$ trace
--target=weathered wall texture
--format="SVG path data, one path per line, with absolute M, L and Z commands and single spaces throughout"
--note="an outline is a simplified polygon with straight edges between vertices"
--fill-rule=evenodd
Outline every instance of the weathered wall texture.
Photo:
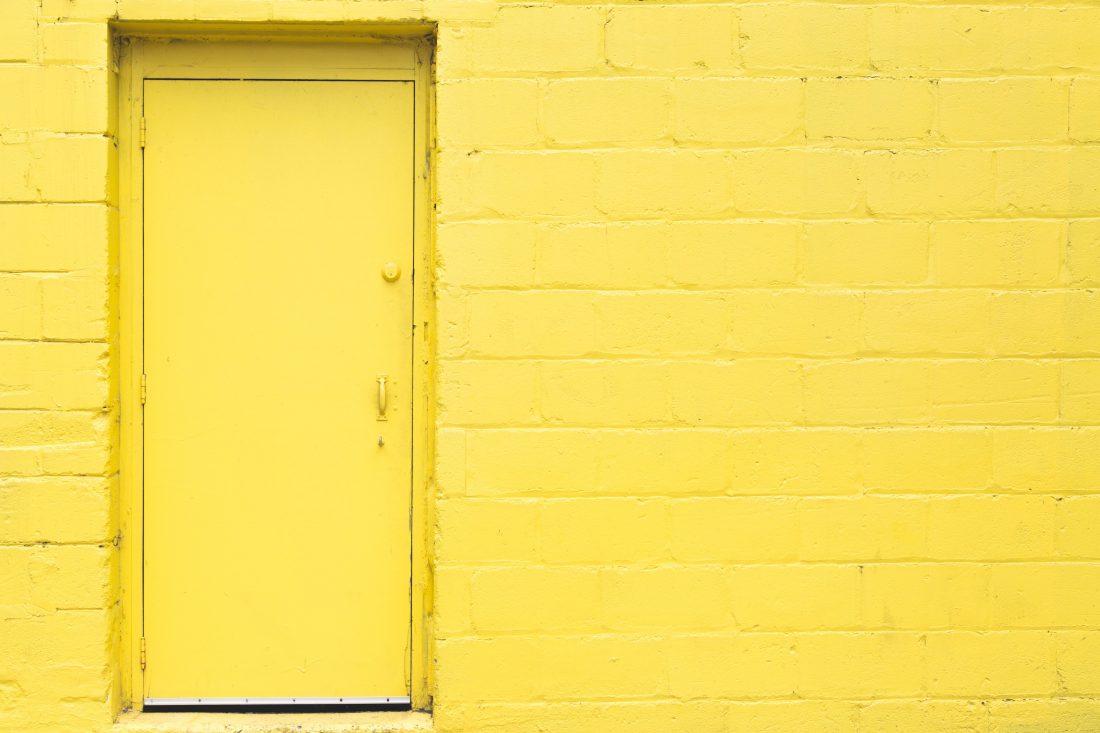
M 117 396 L 112 385 L 115 144 L 109 19 L 438 21 L 437 95 L 438 406 L 435 520 L 435 726 L 443 731 L 920 733 L 1100 730 L 1100 291 L 1100 103 L 1100 5 L 1083 2 L 998 4 L 787 2 L 535 3 L 423 0 L 1 0 L 0 34 L 0 731 L 98 731 L 109 727 L 117 701 Z

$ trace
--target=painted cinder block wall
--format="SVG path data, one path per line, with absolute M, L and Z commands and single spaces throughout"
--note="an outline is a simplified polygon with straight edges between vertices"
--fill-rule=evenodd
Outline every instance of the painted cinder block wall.
M 1100 14 L 1095 3 L 535 2 L 469 0 L 5 0 L 0 1 L 0 731 L 107 731 L 119 707 L 118 440 L 114 71 L 109 20 L 437 22 L 435 212 L 438 317 L 433 531 L 434 727 L 443 732 L 785 731 L 810 733 L 1087 731 L 1100 729 Z

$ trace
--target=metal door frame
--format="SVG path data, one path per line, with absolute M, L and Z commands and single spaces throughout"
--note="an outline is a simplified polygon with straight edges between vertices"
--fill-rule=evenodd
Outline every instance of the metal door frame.
M 247 32 L 240 25 L 191 27 L 166 24 L 143 26 L 117 24 L 114 41 L 119 63 L 118 101 L 118 346 L 115 363 L 120 409 L 119 454 L 119 515 L 121 630 L 119 657 L 122 708 L 141 709 L 145 696 L 143 610 L 143 347 L 143 196 L 143 84 L 146 79 L 290 79 L 299 80 L 412 81 L 414 86 L 414 198 L 413 237 L 412 392 L 410 654 L 405 667 L 409 698 L 212 698 L 189 700 L 148 700 L 149 704 L 209 706 L 246 705 L 287 706 L 411 704 L 413 709 L 428 709 L 430 629 L 428 623 L 430 544 L 428 535 L 430 458 L 433 454 L 431 386 L 434 345 L 434 304 L 431 294 L 432 209 L 431 144 L 433 140 L 431 78 L 433 51 L 429 27 L 405 25 L 386 29 L 332 28 L 291 25 Z

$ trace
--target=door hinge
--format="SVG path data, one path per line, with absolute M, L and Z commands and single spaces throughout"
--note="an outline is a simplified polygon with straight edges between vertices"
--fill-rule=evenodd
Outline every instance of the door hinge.
M 146 145 L 146 119 L 143 115 L 140 120 L 139 127 L 139 146 L 144 149 Z
M 140 642 L 140 651 L 139 656 L 140 666 L 143 671 L 146 667 L 146 642 L 145 637 L 141 637 Z
M 147 399 L 147 375 L 143 373 L 140 380 L 140 403 L 145 406 Z

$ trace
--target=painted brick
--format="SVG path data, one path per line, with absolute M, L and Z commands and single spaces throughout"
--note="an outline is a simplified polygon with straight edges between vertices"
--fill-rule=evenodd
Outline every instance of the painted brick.
M 518 284 L 531 285 L 535 281 L 536 232 L 530 227 L 518 222 L 462 222 L 442 226 L 438 229 L 436 246 L 438 261 L 436 273 L 439 282 L 464 287 L 514 286 Z
M 798 140 L 801 134 L 803 106 L 803 85 L 800 80 L 787 78 L 762 79 L 758 78 L 705 78 L 677 80 L 673 88 L 675 104 L 673 133 L 676 141 L 741 145 L 786 143 Z
M 538 230 L 536 252 L 536 282 L 546 287 L 627 290 L 665 287 L 668 281 L 667 252 L 669 248 L 667 227 L 661 223 L 635 222 L 614 224 L 549 225 Z
M 508 6 L 500 8 L 493 24 L 446 29 L 440 39 L 439 73 L 449 77 L 491 73 L 582 71 L 595 68 L 602 64 L 604 12 L 597 8 L 558 5 L 536 7 Z
M 912 697 L 922 694 L 924 687 L 924 644 L 921 635 L 906 633 L 842 634 L 821 633 L 798 635 L 794 641 L 794 648 L 799 662 L 799 681 L 796 691 L 799 695 L 832 699 L 890 697 Z M 836 662 L 844 659 L 843 673 L 837 673 Z M 829 674 L 823 674 L 826 669 L 834 670 Z
M 582 216 L 595 214 L 594 183 L 596 160 L 592 155 L 579 153 L 513 152 L 484 152 L 440 157 L 439 195 L 453 217 L 495 216 L 500 217 L 543 215 L 556 216 Z M 517 181 L 523 181 L 525 185 L 517 186 Z
M 947 560 L 1014 560 L 1034 558 L 1048 558 L 1054 555 L 1055 533 L 1055 499 L 1044 496 L 962 496 L 937 498 L 928 503 L 928 553 L 930 557 Z
M 1054 637 L 1060 682 L 1063 689 L 1070 695 L 1094 695 L 1100 692 L 1100 683 L 1095 666 L 1096 655 L 1100 653 L 1100 633 L 1093 631 L 1073 631 L 1069 632 L 1055 632 Z
M 66 64 L 92 67 L 105 65 L 105 61 L 110 58 L 110 35 L 109 30 L 104 23 L 77 22 L 65 22 L 61 23 L 47 23 L 40 26 L 42 57 L 43 63 Z
M 526 567 L 477 570 L 470 579 L 471 614 L 474 630 L 480 634 L 507 631 L 523 631 L 541 633 L 589 628 L 599 623 L 602 588 L 600 574 L 594 570 L 569 568 L 539 569 Z M 531 603 L 536 598 L 555 598 L 555 603 Z
M 670 365 L 667 371 L 671 413 L 677 423 L 717 426 L 785 424 L 794 424 L 800 421 L 803 411 L 801 396 L 801 371 L 797 362 L 789 360 L 753 359 L 727 362 L 682 362 Z
M 1072 221 L 1069 225 L 1067 250 L 1065 260 L 1065 276 L 1067 281 L 1076 285 L 1093 285 L 1100 284 L 1100 219 Z
M 876 214 L 899 215 L 922 213 L 926 215 L 973 214 L 994 210 L 994 157 L 992 152 L 984 150 L 942 150 L 871 152 L 863 157 L 860 175 L 867 197 L 867 209 Z
M 518 424 L 533 424 L 539 421 L 537 394 L 539 376 L 537 366 L 531 363 L 468 361 L 447 361 L 440 364 L 438 371 L 438 385 L 439 419 L 442 424 L 457 425 L 487 425 L 507 423 Z
M 613 143 L 635 143 L 654 142 L 666 136 L 669 128 L 670 95 L 667 82 L 655 79 L 620 78 L 616 79 L 575 79 L 550 82 L 544 98 L 544 129 L 550 141 L 563 145 L 585 145 Z
M 32 275 L 0 275 L 0 337 L 11 339 L 39 339 L 42 334 L 42 279 Z
M 1059 557 L 1093 559 L 1100 557 L 1100 534 L 1095 532 L 1096 522 L 1100 520 L 1100 497 L 1092 496 L 1073 496 L 1060 498 L 1055 507 L 1056 535 L 1056 549 Z
M 837 139 L 892 139 L 927 138 L 931 132 L 935 103 L 935 86 L 924 80 L 878 78 L 870 79 L 848 78 L 810 79 L 806 86 L 806 133 L 810 140 Z
M 736 153 L 732 160 L 734 205 L 739 212 L 755 214 L 792 214 L 796 212 L 813 215 L 835 214 L 841 215 L 857 211 L 861 206 L 863 198 L 858 175 L 857 157 L 839 150 L 791 150 L 785 149 Z
M 730 184 L 728 162 L 723 154 L 682 150 L 678 151 L 616 152 L 600 154 L 596 201 L 601 212 L 613 217 L 685 217 L 721 213 L 729 206 Z M 676 180 L 681 183 L 674 187 L 667 186 L 668 180 Z M 630 180 L 632 185 L 623 187 L 622 182 Z
M 0 202 L 103 202 L 109 199 L 114 166 L 110 143 L 105 137 L 91 136 L 62 136 L 6 143 L 0 140 Z
M 105 343 L 79 343 L 15 341 L 7 342 L 0 341 L 0 361 L 5 364 L 5 384 L 0 390 L 0 407 L 7 408 L 70 409 L 103 409 L 107 397 L 107 366 L 108 352 Z
M 653 563 L 669 559 L 669 526 L 668 509 L 662 500 L 640 500 L 633 498 L 583 498 L 579 499 L 560 499 L 541 503 L 538 508 L 539 556 L 547 563 L 591 563 L 612 564 Z M 606 532 L 608 522 L 624 528 L 624 532 Z
M 831 362 L 809 366 L 805 370 L 806 405 L 805 414 L 808 422 L 818 424 L 872 425 L 926 423 L 930 415 L 930 390 L 931 370 L 928 362 L 907 360 L 862 360 L 851 362 Z
M 983 633 L 950 632 L 929 634 L 927 640 L 929 679 L 929 691 L 934 694 L 949 696 L 957 694 L 966 689 L 967 693 L 996 690 L 1012 696 L 1051 695 L 1057 688 L 1057 673 L 1052 637 L 1044 632 L 989 632 Z
M 743 62 L 746 68 L 757 70 L 797 71 L 808 70 L 827 70 L 831 73 L 846 73 L 863 71 L 868 68 L 867 24 L 870 10 L 866 8 L 823 4 L 789 4 L 763 3 L 744 6 L 740 12 Z
M 993 434 L 993 463 L 992 480 L 994 485 L 1012 491 L 1068 492 L 1073 493 L 1090 491 L 1100 477 L 1100 457 L 1094 452 L 1100 443 L 1100 429 L 1090 428 L 1058 428 L 1054 429 L 1024 428 L 999 431 Z
M 733 563 L 740 562 L 790 562 L 799 559 L 799 500 L 783 498 L 737 497 L 725 498 L 690 499 L 673 502 L 669 508 L 671 548 L 672 556 L 680 561 Z
M 954 733 L 963 733 L 967 731 L 984 731 L 988 715 L 986 706 L 983 702 L 969 701 L 933 700 L 913 701 L 909 700 L 897 701 L 882 700 L 859 707 L 858 729 L 889 731 L 897 733 L 920 733 L 931 730 L 936 730 Z
M 1071 84 L 1070 93 L 1069 120 L 1069 136 L 1071 140 L 1083 142 L 1093 142 L 1100 141 L 1100 79 L 1094 78 L 1074 78 Z
M 539 371 L 539 403 L 542 418 L 555 424 L 604 426 L 611 425 L 638 425 L 668 423 L 671 415 L 667 369 L 664 365 L 647 362 L 588 362 L 558 361 L 541 364 Z
M 668 676 L 671 693 L 679 697 L 702 695 L 712 698 L 738 698 L 743 699 L 789 697 L 795 688 L 798 671 L 796 656 L 792 655 L 790 641 L 781 635 L 760 634 L 754 635 L 735 635 L 686 637 L 672 640 L 668 643 Z
M 740 628 L 747 630 L 832 630 L 852 629 L 859 627 L 861 572 L 855 565 L 842 566 L 820 565 L 791 566 L 755 565 L 733 569 L 731 576 L 732 602 L 729 610 Z
M 1063 422 L 1072 423 L 1093 423 L 1100 415 L 1100 390 L 1096 389 L 1100 381 L 1100 362 L 1093 360 L 1073 360 L 1062 363 L 1061 370 L 1060 416 Z
M 106 541 L 112 533 L 111 485 L 107 479 L 83 477 L 54 477 L 50 478 L 0 478 L 0 544 L 27 544 L 48 542 L 65 543 L 93 543 Z
M 0 129 L 23 131 L 46 131 L 66 133 L 107 133 L 110 104 L 108 97 L 108 73 L 106 69 L 92 69 L 74 66 L 52 66 L 13 65 L 0 67 L 0 96 L 22 100 L 22 104 L 5 106 L 0 113 Z
M 871 292 L 864 295 L 863 324 L 865 345 L 871 350 L 899 354 L 941 353 L 946 354 L 987 353 L 991 339 L 990 328 L 990 297 L 988 293 L 977 291 L 940 291 L 919 292 Z
M 821 562 L 867 562 L 879 560 L 901 560 L 927 556 L 928 518 L 928 502 L 920 498 L 865 496 L 853 498 L 815 498 L 802 500 L 799 505 L 799 558 L 804 561 Z
M 1013 79 L 985 79 L 975 80 L 947 79 L 939 81 L 938 133 L 947 140 L 960 142 L 1031 141 L 1065 141 L 1068 132 L 1069 86 L 1064 80 L 1050 79 L 1017 78 Z
M 35 13 L 36 0 L 12 0 L 0 6 L 0 61 L 24 61 L 33 60 L 37 54 L 37 25 Z
M 931 416 L 937 422 L 987 425 L 1005 423 L 1054 423 L 1059 417 L 1059 369 L 1054 364 L 1031 361 L 1001 359 L 994 361 L 951 360 L 936 364 L 931 373 Z
M 531 80 L 507 79 L 463 79 L 456 82 L 438 85 L 436 93 L 440 112 L 437 120 L 438 138 L 441 147 L 462 146 L 533 146 L 542 139 L 538 124 L 539 94 L 538 82 Z M 483 111 L 489 108 L 497 110 L 498 114 L 486 115 Z
M 109 229 L 115 222 L 110 210 L 104 205 L 28 205 L 0 206 L 0 229 L 5 232 L 5 246 L 0 252 L 0 271 L 66 272 L 75 271 L 106 272 L 107 266 Z
M 832 221 L 808 223 L 805 227 L 802 244 L 802 278 L 805 283 L 843 285 L 872 285 L 915 284 L 925 282 L 928 276 L 929 240 L 928 228 L 924 223 L 881 221 Z
M 538 505 L 527 502 L 451 499 L 437 503 L 436 513 L 439 530 L 436 536 L 437 552 L 451 562 L 468 563 L 490 562 L 508 560 L 530 560 L 536 556 L 538 544 Z
M 1099 571 L 1095 564 L 1064 563 L 1048 563 L 996 565 L 991 570 L 990 594 L 991 610 L 990 620 L 992 624 L 1003 627 L 1073 627 L 1094 628 L 1100 615 L 1100 591 L 1095 584 Z
M 1030 149 L 1010 149 L 997 151 L 997 203 L 999 207 L 1029 213 L 1042 214 L 1065 213 L 1090 215 L 1100 206 L 1100 149 L 1085 147 Z
M 1067 293 L 1063 291 L 1037 291 L 996 292 L 992 294 L 990 307 L 993 349 L 996 353 L 1008 355 L 1045 355 L 1065 353 L 1067 346 L 1066 332 L 1064 327 L 1067 311 Z
M 664 266 L 672 283 L 689 288 L 719 288 L 737 286 L 753 287 L 794 284 L 797 273 L 798 225 L 792 222 L 709 221 L 705 222 L 680 222 L 669 226 L 667 262 Z
M 612 67 L 633 70 L 688 73 L 722 72 L 736 67 L 738 60 L 736 40 L 738 29 L 734 8 L 717 5 L 657 5 L 659 6 L 614 7 L 608 13 L 606 29 L 606 47 L 607 61 Z
M 988 587 L 990 570 L 988 566 L 971 564 L 933 564 L 909 562 L 868 565 L 863 568 L 861 596 L 863 625 L 872 629 L 904 628 L 937 630 L 950 629 L 982 629 L 988 625 L 989 611 Z
M 659 695 L 668 693 L 663 661 L 664 643 L 650 638 L 613 636 L 589 637 L 539 635 L 501 637 L 489 639 L 471 638 L 438 641 L 440 659 L 436 674 L 439 695 L 444 705 L 451 700 L 488 701 L 547 698 L 610 697 L 630 694 L 632 690 L 645 689 Z M 513 666 L 509 663 L 517 659 L 527 660 L 528 664 Z M 510 670 L 509 675 L 492 673 L 506 668 Z
M 1016 286 L 1049 287 L 1057 284 L 1060 274 L 1065 229 L 1061 223 L 1049 221 L 1025 220 L 1021 221 L 949 221 L 933 223 L 931 229 L 931 276 L 933 281 L 944 286 Z
M 940 429 L 906 430 L 871 430 L 863 436 L 864 451 L 862 473 L 866 487 L 871 490 L 889 492 L 910 492 L 983 490 L 991 486 L 993 466 L 993 439 L 987 430 L 946 430 Z
M 720 568 L 687 568 L 670 567 L 654 569 L 608 570 L 601 572 L 602 623 L 606 628 L 620 632 L 643 631 L 665 633 L 670 628 L 702 630 L 728 630 L 739 623 L 736 602 L 731 602 L 737 591 L 736 584 L 730 585 L 727 570 Z

